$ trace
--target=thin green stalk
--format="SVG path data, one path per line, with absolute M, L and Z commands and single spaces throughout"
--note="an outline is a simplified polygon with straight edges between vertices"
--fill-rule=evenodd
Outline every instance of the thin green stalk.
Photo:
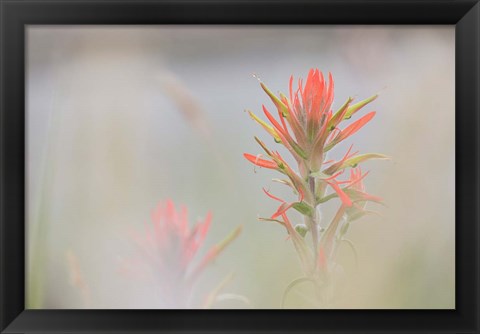
M 43 304 L 45 288 L 45 276 L 47 261 L 48 233 L 47 233 L 50 216 L 50 203 L 53 187 L 53 181 L 55 173 L 55 155 L 58 143 L 55 139 L 58 135 L 60 120 L 59 114 L 55 112 L 55 93 L 53 93 L 51 110 L 47 122 L 47 136 L 45 142 L 45 151 L 44 158 L 41 162 L 40 180 L 38 188 L 38 203 L 36 215 L 28 215 L 28 219 L 32 219 L 28 226 L 27 233 L 28 247 L 27 251 L 28 261 L 26 301 L 26 308 L 42 308 Z
M 309 185 L 313 200 L 312 206 L 314 210 L 313 209 L 312 215 L 311 217 L 307 217 L 307 219 L 310 219 L 310 227 L 312 235 L 313 249 L 314 255 L 313 257 L 314 261 L 313 266 L 314 272 L 317 265 L 318 249 L 319 238 L 318 235 L 318 226 L 316 210 L 315 189 L 315 178 L 310 176 L 309 177 Z
M 315 287 L 317 287 L 317 283 L 314 279 L 304 276 L 306 277 L 301 277 L 296 279 L 289 283 L 289 284 L 286 288 L 282 296 L 281 309 L 285 308 L 285 304 L 286 298 L 288 294 L 291 290 L 295 286 L 304 282 L 311 282 L 313 283 Z

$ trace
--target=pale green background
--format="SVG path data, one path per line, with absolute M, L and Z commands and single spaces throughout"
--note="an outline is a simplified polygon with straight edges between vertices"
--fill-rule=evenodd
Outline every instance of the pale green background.
M 271 146 L 275 145 L 243 110 L 247 108 L 261 114 L 261 103 L 272 106 L 251 73 L 256 73 L 274 91 L 288 91 L 289 75 L 305 77 L 312 66 L 333 73 L 335 81 L 335 109 L 350 95 L 361 99 L 378 92 L 381 96 L 366 111 L 377 110 L 377 117 L 331 156 L 338 158 L 352 141 L 360 152 L 379 152 L 392 156 L 394 160 L 366 162 L 363 170 L 372 170 L 365 182 L 369 192 L 384 198 L 387 208 L 369 206 L 381 212 L 382 217 L 367 217 L 354 223 L 348 234 L 359 252 L 360 272 L 348 279 L 350 287 L 334 307 L 345 308 L 455 308 L 454 255 L 455 226 L 454 213 L 454 26 L 320 26 L 312 27 L 152 26 L 148 27 L 34 26 L 27 29 L 27 162 L 28 308 L 160 308 L 150 287 L 118 274 L 119 262 L 132 251 L 126 231 L 132 227 L 142 228 L 157 202 L 169 198 L 189 206 L 191 222 L 211 210 L 215 216 L 206 244 L 212 245 L 239 224 L 245 227 L 242 234 L 209 270 L 202 283 L 206 291 L 232 270 L 236 277 L 226 290 L 247 296 L 255 308 L 278 308 L 284 287 L 301 273 L 294 250 L 280 226 L 255 221 L 257 216 L 269 216 L 278 205 L 263 194 L 262 186 L 293 200 L 290 192 L 269 181 L 276 173 L 263 169 L 253 172 L 253 166 L 243 159 L 242 153 L 261 153 L 252 137 L 257 134 Z M 66 253 L 74 254 L 91 293 L 88 304 L 70 281 Z M 292 296 L 290 307 L 301 306 L 299 297 Z M 227 303 L 219 307 L 244 307 L 240 304 Z M 332 207 L 323 214 L 331 214 Z

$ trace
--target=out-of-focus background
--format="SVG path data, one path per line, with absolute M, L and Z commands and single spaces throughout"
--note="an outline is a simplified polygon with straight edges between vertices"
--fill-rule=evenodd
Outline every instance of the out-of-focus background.
M 129 230 L 142 230 L 156 204 L 169 198 L 188 207 L 191 224 L 211 211 L 214 217 L 204 248 L 212 246 L 240 224 L 243 232 L 207 270 L 199 286 L 199 294 L 210 291 L 232 271 L 233 278 L 224 291 L 249 298 L 249 306 L 240 298 L 219 302 L 215 307 L 278 308 L 285 287 L 302 273 L 293 248 L 282 226 L 257 221 L 257 216 L 269 217 L 279 204 L 264 196 L 262 186 L 289 200 L 295 197 L 287 190 L 269 180 L 277 175 L 273 171 L 255 168 L 241 156 L 244 152 L 261 153 L 252 136 L 257 135 L 273 147 L 275 143 L 243 110 L 249 109 L 261 115 L 261 104 L 274 108 L 252 74 L 261 78 L 274 92 L 288 92 L 289 76 L 305 77 L 311 67 L 332 73 L 335 80 L 335 110 L 351 95 L 359 100 L 377 93 L 381 96 L 362 112 L 377 110 L 377 115 L 368 125 L 332 152 L 331 158 L 339 158 L 352 142 L 360 152 L 377 152 L 391 156 L 393 160 L 365 162 L 363 169 L 371 171 L 365 182 L 368 192 L 384 198 L 387 207 L 369 204 L 369 208 L 381 212 L 381 216 L 367 216 L 353 223 L 347 235 L 356 245 L 360 270 L 347 274 L 344 294 L 331 308 L 454 308 L 455 227 L 454 212 L 454 26 L 300 26 L 296 27 L 214 26 L 151 26 L 147 27 L 51 26 L 31 26 L 27 34 L 27 194 L 27 308 L 162 308 L 151 284 L 121 272 L 122 261 L 134 253 Z M 292 292 L 287 307 L 302 307 L 301 297 Z M 327 217 L 339 203 L 333 200 L 324 205 Z

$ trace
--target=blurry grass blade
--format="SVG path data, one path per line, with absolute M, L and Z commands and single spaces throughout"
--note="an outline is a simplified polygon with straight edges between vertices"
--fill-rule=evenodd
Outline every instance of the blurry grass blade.
M 230 301 L 236 301 L 240 302 L 244 304 L 249 308 L 253 308 L 253 306 L 251 302 L 246 296 L 238 294 L 230 293 L 223 293 L 219 295 L 218 295 L 215 301 L 219 302 Z
M 236 228 L 226 237 L 220 242 L 215 246 L 217 255 L 222 251 L 232 242 L 239 236 L 243 228 L 241 225 Z
M 317 286 L 317 282 L 311 278 L 309 277 L 301 277 L 299 278 L 298 278 L 289 283 L 284 292 L 282 296 L 281 309 L 285 308 L 285 303 L 288 295 L 291 290 L 296 286 L 302 283 L 307 282 L 311 282 L 316 288 Z
M 77 256 L 71 250 L 67 250 L 66 257 L 68 266 L 68 270 L 70 275 L 70 283 L 74 288 L 78 289 L 83 301 L 85 307 L 89 307 L 91 303 L 91 295 L 90 288 L 85 279 L 81 269 L 80 270 L 80 265 Z
M 217 244 L 212 247 L 207 253 L 201 261 L 199 265 L 193 270 L 191 275 L 191 279 L 195 279 L 205 268 L 208 265 L 232 242 L 239 236 L 242 230 L 242 226 L 238 226 L 235 230 L 230 233 L 226 238 Z
M 207 309 L 211 308 L 215 301 L 217 297 L 226 286 L 232 281 L 234 276 L 233 273 L 229 273 L 213 290 L 209 293 L 205 299 L 205 301 L 202 308 Z
M 186 85 L 181 82 L 176 76 L 170 73 L 165 73 L 160 77 L 164 91 L 171 99 L 174 102 L 178 109 L 194 128 L 200 132 L 205 137 L 209 138 L 211 133 L 209 125 L 205 114 L 200 106 L 200 103 L 195 99 Z

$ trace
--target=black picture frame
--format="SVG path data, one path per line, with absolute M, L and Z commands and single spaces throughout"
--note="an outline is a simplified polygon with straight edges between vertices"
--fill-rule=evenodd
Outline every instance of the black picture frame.
M 0 202 L 1 226 L 0 333 L 161 332 L 218 332 L 247 333 L 262 332 L 369 333 L 373 332 L 392 333 L 479 333 L 479 221 L 478 217 L 479 195 L 479 152 L 480 3 L 476 0 L 395 1 L 381 0 L 276 1 L 260 0 L 229 1 L 183 0 L 172 1 L 140 0 L 83 1 L 71 0 L 1 0 L 1 135 Z M 24 228 L 25 211 L 25 26 L 35 24 L 312 24 L 444 24 L 455 25 L 456 69 L 456 142 L 456 310 L 176 310 L 24 310 L 25 248 Z

